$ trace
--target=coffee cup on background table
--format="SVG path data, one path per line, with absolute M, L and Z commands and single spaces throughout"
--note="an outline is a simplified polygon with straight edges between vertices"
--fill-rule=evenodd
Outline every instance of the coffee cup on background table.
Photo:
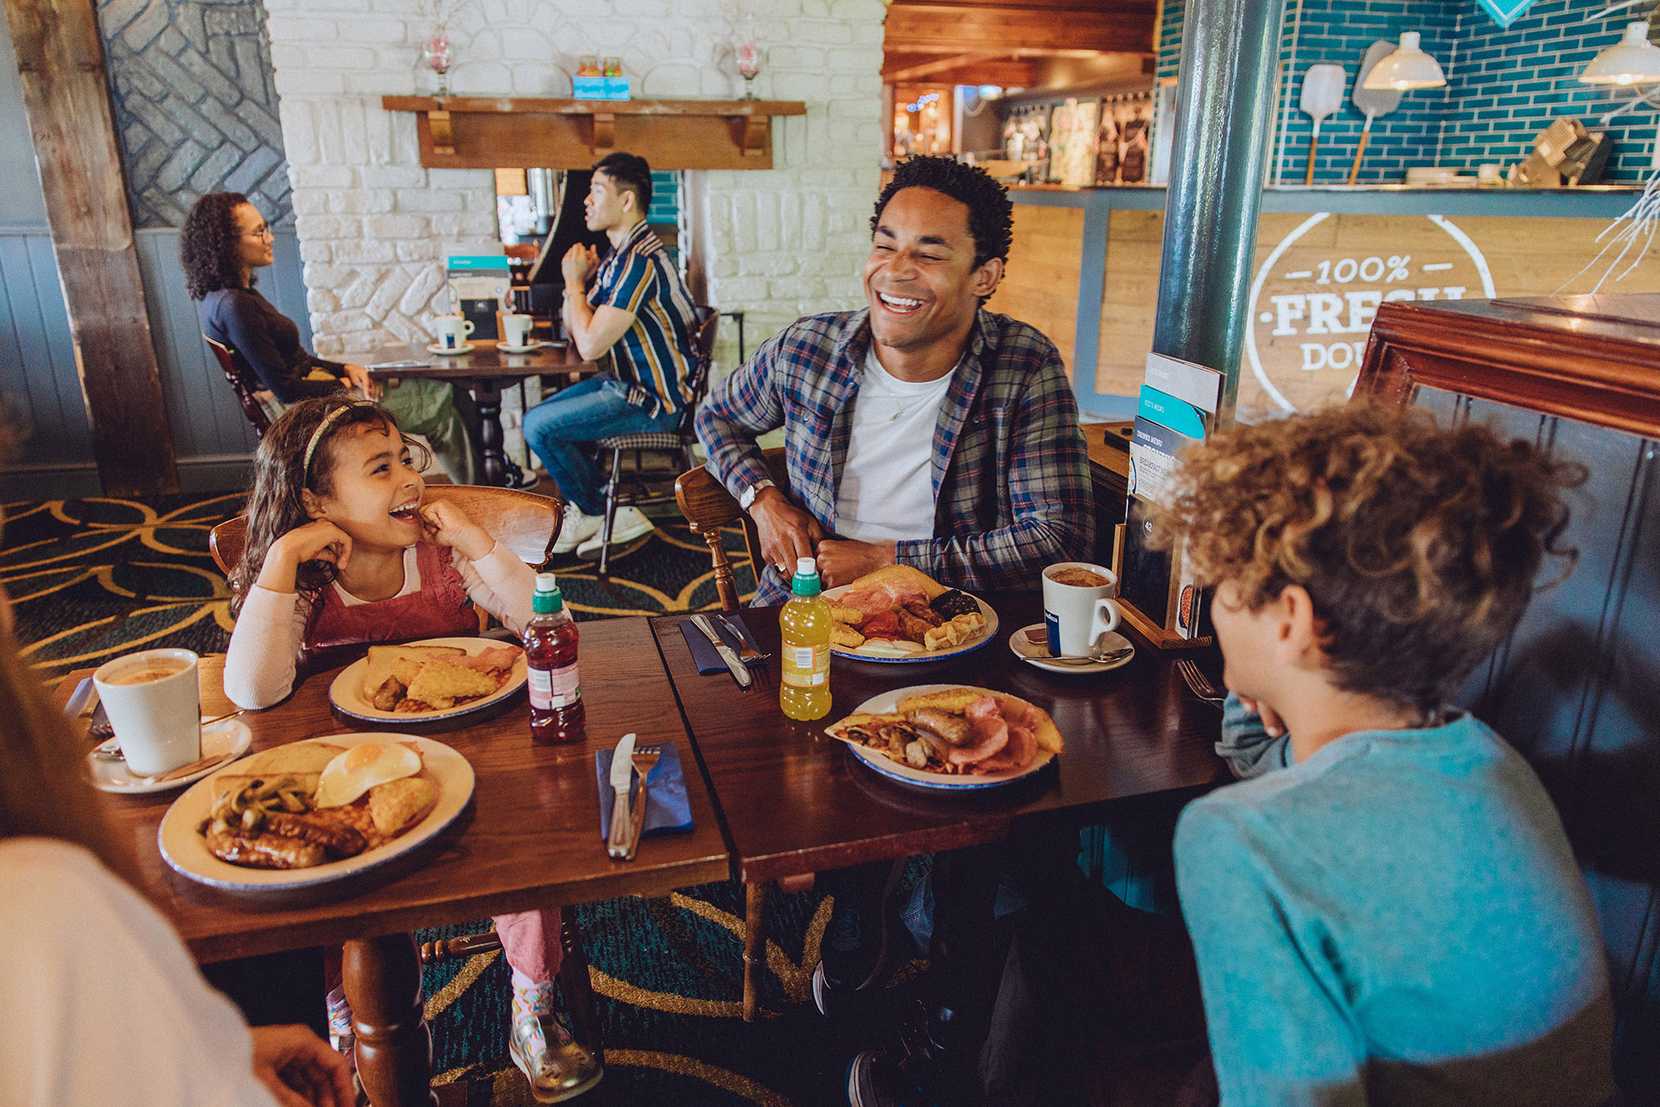
M 518 313 L 505 313 L 501 318 L 504 344 L 521 348 L 528 345 L 533 323 L 532 315 Z
M 161 648 L 130 654 L 105 663 L 92 676 L 130 772 L 140 775 L 162 773 L 202 758 L 197 654 L 187 649 Z
M 460 316 L 441 316 L 434 322 L 434 333 L 441 349 L 452 350 L 460 348 L 475 329 L 475 323 Z
M 1117 629 L 1121 617 L 1119 608 L 1113 597 L 1117 590 L 1117 577 L 1107 568 L 1091 563 L 1067 562 L 1049 566 L 1043 571 L 1042 588 L 1044 615 L 1049 651 L 1054 657 L 1084 657 L 1093 653 L 1101 636 Z

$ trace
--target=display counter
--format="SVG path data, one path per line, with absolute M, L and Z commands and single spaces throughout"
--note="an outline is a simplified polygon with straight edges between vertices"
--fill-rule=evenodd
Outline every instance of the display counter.
M 1382 185 L 1272 188 L 1263 192 L 1238 411 L 1249 420 L 1309 408 L 1350 390 L 1376 307 L 1385 301 L 1478 299 L 1588 291 L 1619 248 L 1586 270 L 1607 242 L 1596 237 L 1635 202 L 1641 190 L 1613 185 L 1561 190 L 1453 189 Z M 1014 236 L 1006 277 L 989 307 L 1032 323 L 1056 341 L 1071 372 L 1085 414 L 1110 420 L 1130 417 L 1152 343 L 1166 191 L 1161 186 L 1092 189 L 1015 188 L 1010 193 L 1015 205 Z M 1660 244 L 1655 244 L 1622 282 L 1605 284 L 1604 292 L 1660 292 Z M 1620 267 L 1639 259 L 1634 249 Z

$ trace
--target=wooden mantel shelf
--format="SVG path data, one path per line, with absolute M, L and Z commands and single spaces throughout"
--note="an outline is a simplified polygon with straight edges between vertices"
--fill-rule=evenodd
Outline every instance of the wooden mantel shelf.
M 384 109 L 416 113 L 422 165 L 433 168 L 530 168 L 585 169 L 612 150 L 624 150 L 644 157 L 656 169 L 772 169 L 771 118 L 806 114 L 803 101 L 717 100 L 648 100 L 608 101 L 538 98 L 384 96 Z

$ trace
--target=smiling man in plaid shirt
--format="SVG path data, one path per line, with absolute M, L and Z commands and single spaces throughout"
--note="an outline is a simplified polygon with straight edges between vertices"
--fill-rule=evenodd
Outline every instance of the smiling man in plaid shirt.
M 1012 208 L 1004 189 L 982 171 L 942 157 L 905 161 L 877 202 L 864 278 L 866 309 L 804 317 L 764 344 L 750 361 L 715 389 L 695 421 L 712 470 L 754 518 L 767 564 L 755 603 L 781 602 L 796 557 L 815 556 L 827 586 L 837 586 L 888 563 L 910 564 L 949 585 L 975 590 L 1034 586 L 1047 563 L 1087 557 L 1093 542 L 1093 510 L 1087 455 L 1071 385 L 1055 345 L 1032 326 L 982 308 L 1001 280 L 1011 238 Z M 755 438 L 783 428 L 791 495 L 773 487 Z

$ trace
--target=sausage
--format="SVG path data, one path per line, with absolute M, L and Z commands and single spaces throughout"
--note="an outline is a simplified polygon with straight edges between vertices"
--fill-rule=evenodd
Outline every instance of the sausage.
M 278 837 L 316 845 L 336 857 L 354 856 L 367 848 L 367 841 L 359 831 L 352 827 L 308 815 L 283 812 L 270 812 L 266 814 L 265 825 L 267 832 Z
M 250 837 L 210 830 L 206 837 L 207 847 L 214 856 L 229 863 L 247 867 L 284 870 L 311 867 L 321 864 L 327 857 L 322 845 L 291 838 L 283 838 L 265 834 Z
M 911 723 L 942 738 L 948 743 L 954 746 L 964 744 L 970 738 L 970 723 L 962 717 L 936 708 L 922 708 L 909 713 L 908 718 Z

